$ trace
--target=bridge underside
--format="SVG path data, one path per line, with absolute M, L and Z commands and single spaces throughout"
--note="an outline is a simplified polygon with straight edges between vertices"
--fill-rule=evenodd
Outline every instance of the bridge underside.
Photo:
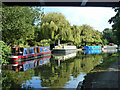
M 20 0 L 16 1 L 18 0 L 14 1 L 16 0 L 4 0 L 2 1 L 5 5 L 10 6 L 71 6 L 86 7 L 120 7 L 120 0 L 33 0 L 35 1 L 31 0 L 24 0 L 18 1 Z

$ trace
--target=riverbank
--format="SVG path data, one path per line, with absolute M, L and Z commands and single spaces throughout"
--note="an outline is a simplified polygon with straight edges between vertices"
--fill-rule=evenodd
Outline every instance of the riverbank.
M 112 60 L 110 60 L 110 58 L 105 62 L 104 62 L 100 65 L 96 67 L 95 68 L 95 69 L 90 72 L 86 77 L 85 75 L 85 80 L 84 80 L 82 85 L 82 89 L 89 88 L 108 88 L 106 89 L 111 88 L 120 88 L 120 82 L 119 78 L 120 70 L 120 55 L 118 59 L 116 55 L 115 57 L 113 54 L 112 58 L 114 56 L 114 59 Z M 105 66 L 106 65 L 108 66 Z
M 116 53 L 118 54 L 114 54 L 106 58 L 104 58 L 104 60 L 101 64 L 96 66 L 91 72 L 96 72 L 107 71 L 107 70 L 111 65 L 111 64 L 117 60 L 119 56 L 120 53 Z

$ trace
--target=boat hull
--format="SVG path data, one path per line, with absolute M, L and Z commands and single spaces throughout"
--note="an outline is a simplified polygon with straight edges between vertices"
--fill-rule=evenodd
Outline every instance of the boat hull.
M 116 46 L 105 46 L 102 48 L 107 49 L 116 49 L 118 47 Z
M 16 61 L 17 63 L 22 61 L 26 61 L 39 58 L 43 57 L 47 55 L 50 55 L 51 53 L 51 51 L 46 51 L 48 52 L 43 52 L 29 55 L 19 56 L 9 56 L 10 60 L 10 63 L 12 63 L 16 64 Z
M 61 55 L 66 54 L 74 53 L 78 50 L 74 49 L 53 49 L 52 53 L 59 54 Z

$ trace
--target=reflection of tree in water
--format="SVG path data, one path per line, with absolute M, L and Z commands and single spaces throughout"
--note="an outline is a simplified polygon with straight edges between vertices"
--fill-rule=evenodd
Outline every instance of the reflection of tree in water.
M 26 82 L 23 82 L 29 80 L 33 77 L 30 75 L 34 74 L 34 70 L 32 69 L 24 72 L 15 72 L 8 70 L 2 70 L 2 80 L 3 78 L 2 85 L 2 90 L 6 90 L 10 88 L 21 88 L 21 84 Z
M 102 55 L 101 55 L 97 54 L 99 55 L 80 55 L 73 59 L 71 59 L 67 60 L 60 64 L 62 65 L 58 66 L 57 63 L 57 59 L 56 61 L 52 60 L 51 59 L 51 64 L 40 67 L 35 69 L 36 71 L 37 69 L 36 74 L 37 75 L 39 74 L 41 78 L 42 82 L 41 83 L 42 87 L 46 87 L 63 88 L 61 87 L 65 86 L 66 82 L 70 81 L 70 73 L 75 79 L 78 75 L 79 74 L 81 73 L 79 72 L 83 72 L 87 73 L 94 68 L 94 66 L 98 65 L 102 59 Z

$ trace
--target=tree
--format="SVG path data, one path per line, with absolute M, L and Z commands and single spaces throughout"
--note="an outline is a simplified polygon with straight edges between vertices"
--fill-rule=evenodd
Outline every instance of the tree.
M 109 20 L 109 23 L 113 23 L 112 28 L 113 26 L 113 31 L 115 31 L 115 33 L 118 39 L 118 43 L 120 43 L 119 39 L 120 37 L 120 8 L 117 7 L 114 9 L 116 13 L 116 15 Z
M 81 35 L 80 37 L 81 31 L 81 30 L 79 26 L 74 25 L 72 26 L 71 27 L 72 33 L 74 40 L 75 44 L 77 44 L 77 46 L 80 46 L 81 40 Z
M 1 41 L 0 42 L 0 51 L 3 51 L 1 52 L 0 53 L 0 58 L 2 61 L 2 63 L 8 63 L 8 56 L 6 56 L 11 54 L 11 50 L 10 49 L 6 44 L 5 42 Z
M 92 27 L 88 25 L 76 26 L 77 25 L 70 26 L 70 24 L 62 14 L 60 13 L 52 12 L 54 13 L 43 14 L 42 18 L 41 19 L 41 23 L 37 26 L 35 27 L 35 31 L 36 37 L 34 38 L 38 41 L 40 41 L 44 39 L 51 39 L 53 41 L 61 40 L 63 43 L 71 41 L 75 43 L 76 46 L 80 46 L 81 44 L 79 43 L 93 44 L 91 43 L 97 44 L 102 43 L 102 33 L 98 31 L 93 29 Z
M 32 40 L 33 40 L 34 36 L 34 26 L 33 26 L 36 21 L 40 20 L 40 9 L 36 8 L 24 7 L 10 7 L 4 6 L 2 9 L 2 25 L 3 31 L 2 29 L 2 34 L 3 38 L 2 36 L 3 41 L 7 43 L 8 45 L 11 44 L 11 46 L 15 44 L 18 45 L 21 43 L 23 44 L 27 44 L 28 43 L 29 45 L 29 41 Z
M 41 22 L 40 27 L 41 25 L 41 30 L 40 31 L 43 37 L 42 39 L 47 39 L 56 40 L 60 39 L 58 40 L 69 41 L 71 40 L 72 42 L 73 38 L 72 35 L 70 34 L 72 34 L 69 22 L 65 19 L 65 18 L 61 13 L 57 13 L 53 12 L 54 13 L 49 13 L 45 15 L 43 15 L 42 19 L 41 17 Z
M 118 41 L 116 36 L 116 32 L 111 29 L 107 28 L 106 27 L 103 31 L 103 39 L 105 39 L 109 42 L 106 44 L 111 43 L 117 43 L 117 41 Z
M 99 31 L 95 30 L 90 26 L 85 24 L 81 25 L 83 26 L 80 26 L 81 31 L 81 35 L 80 33 L 82 43 L 84 43 L 84 45 L 95 44 L 103 43 L 102 42 L 101 37 L 101 33 Z

